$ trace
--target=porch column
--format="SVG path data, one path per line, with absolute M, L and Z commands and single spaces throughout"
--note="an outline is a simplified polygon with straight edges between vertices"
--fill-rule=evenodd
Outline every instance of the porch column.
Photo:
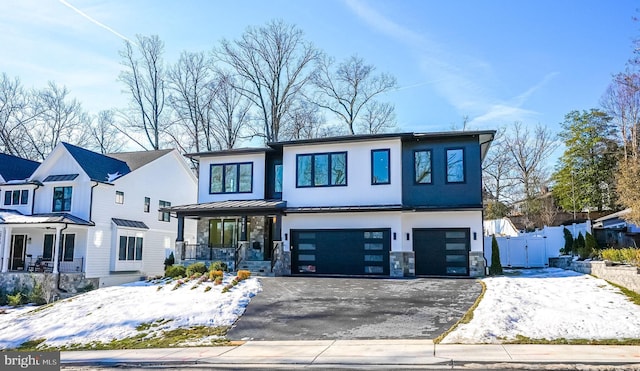
M 184 216 L 182 215 L 178 215 L 177 218 L 177 235 L 176 242 L 184 242 Z
M 62 249 L 62 236 L 61 238 L 62 227 L 58 226 L 57 228 L 56 226 L 56 237 L 54 245 L 53 258 L 53 264 L 54 264 L 52 273 L 54 274 L 58 274 L 59 273 L 58 269 L 59 261 L 59 253 Z
M 11 240 L 12 228 L 8 226 L 4 227 L 3 249 L 3 254 L 2 265 L 1 270 L 3 273 L 8 271 L 10 255 L 11 244 Z

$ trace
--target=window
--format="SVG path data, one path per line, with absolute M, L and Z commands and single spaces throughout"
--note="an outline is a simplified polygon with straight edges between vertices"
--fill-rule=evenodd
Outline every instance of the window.
M 120 191 L 116 191 L 116 195 L 115 202 L 118 204 L 123 204 L 124 202 L 124 192 Z
M 69 187 L 54 187 L 53 198 L 53 212 L 59 212 L 70 211 L 71 209 L 72 187 L 68 186 Z
M 150 211 L 150 199 L 149 197 L 145 197 L 144 200 L 144 211 L 145 213 L 149 213 Z
M 371 184 L 390 184 L 390 169 L 389 165 L 390 157 L 390 149 L 382 149 L 378 150 L 371 150 Z
M 337 152 L 335 153 L 305 154 L 301 155 L 297 155 L 297 179 L 296 183 L 297 187 L 345 186 L 347 183 L 346 175 L 347 171 L 347 152 Z
M 415 182 L 418 184 L 428 184 L 432 183 L 432 169 L 431 150 L 422 150 L 420 151 L 414 151 L 414 160 Z
M 274 192 L 277 193 L 282 193 L 283 171 L 283 165 L 281 164 L 276 164 L 274 168 Z
M 209 246 L 217 248 L 222 247 L 231 247 L 237 245 L 239 229 L 235 219 L 211 219 L 209 222 Z
M 161 209 L 170 207 L 171 203 L 167 201 L 164 201 L 160 200 L 159 203 L 159 209 L 158 220 L 160 221 L 169 222 L 170 220 L 170 213 L 167 211 L 162 211 Z
M 58 257 L 59 261 L 73 261 L 74 256 L 75 238 L 75 234 L 64 234 L 62 238 L 63 240 L 63 244 L 62 248 L 58 252 Z M 42 258 L 43 261 L 53 261 L 53 253 L 55 241 L 55 234 L 45 234 L 44 237 L 43 255 Z
M 252 187 L 253 163 L 231 163 L 227 164 L 212 164 L 210 170 L 210 194 L 221 193 L 252 193 Z
M 463 149 L 450 149 L 446 151 L 447 183 L 460 183 L 465 181 L 464 176 L 464 153 Z
M 26 205 L 28 202 L 29 190 L 14 190 L 12 191 L 5 191 L 4 205 Z
M 143 239 L 142 237 L 126 236 L 119 236 L 119 250 L 118 259 L 122 261 L 131 260 L 131 261 L 135 260 L 139 261 L 142 260 Z

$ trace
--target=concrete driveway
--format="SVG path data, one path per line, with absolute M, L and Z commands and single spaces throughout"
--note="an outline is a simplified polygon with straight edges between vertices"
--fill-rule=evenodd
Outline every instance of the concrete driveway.
M 264 290 L 252 299 L 245 312 L 228 333 L 227 338 L 233 340 L 281 340 L 374 339 L 433 339 L 448 329 L 465 314 L 481 292 L 481 284 L 474 279 L 417 278 L 413 279 L 324 278 L 320 277 L 267 277 L 260 279 Z

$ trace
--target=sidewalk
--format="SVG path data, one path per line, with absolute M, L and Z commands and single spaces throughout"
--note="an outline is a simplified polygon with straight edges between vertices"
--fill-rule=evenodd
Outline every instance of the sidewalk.
M 376 369 L 421 368 L 486 368 L 491 363 L 491 369 L 551 369 L 552 365 L 590 365 L 589 370 L 605 369 L 610 370 L 640 370 L 640 346 L 554 345 L 469 345 L 435 344 L 430 340 L 319 340 L 315 341 L 250 341 L 238 346 L 92 351 L 70 351 L 61 353 L 62 364 L 65 368 L 73 366 L 118 366 L 153 367 L 164 366 L 168 368 L 181 366 L 240 369 L 261 368 L 289 368 L 293 367 L 330 368 L 340 367 Z

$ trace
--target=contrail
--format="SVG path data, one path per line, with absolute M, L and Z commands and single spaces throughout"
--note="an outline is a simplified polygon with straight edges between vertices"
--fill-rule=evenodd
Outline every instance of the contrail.
M 116 31 L 110 27 L 102 23 L 80 10 L 64 0 L 59 0 L 61 3 L 74 11 L 86 19 L 99 26 L 103 28 L 122 39 L 129 42 L 133 42 L 125 36 Z

